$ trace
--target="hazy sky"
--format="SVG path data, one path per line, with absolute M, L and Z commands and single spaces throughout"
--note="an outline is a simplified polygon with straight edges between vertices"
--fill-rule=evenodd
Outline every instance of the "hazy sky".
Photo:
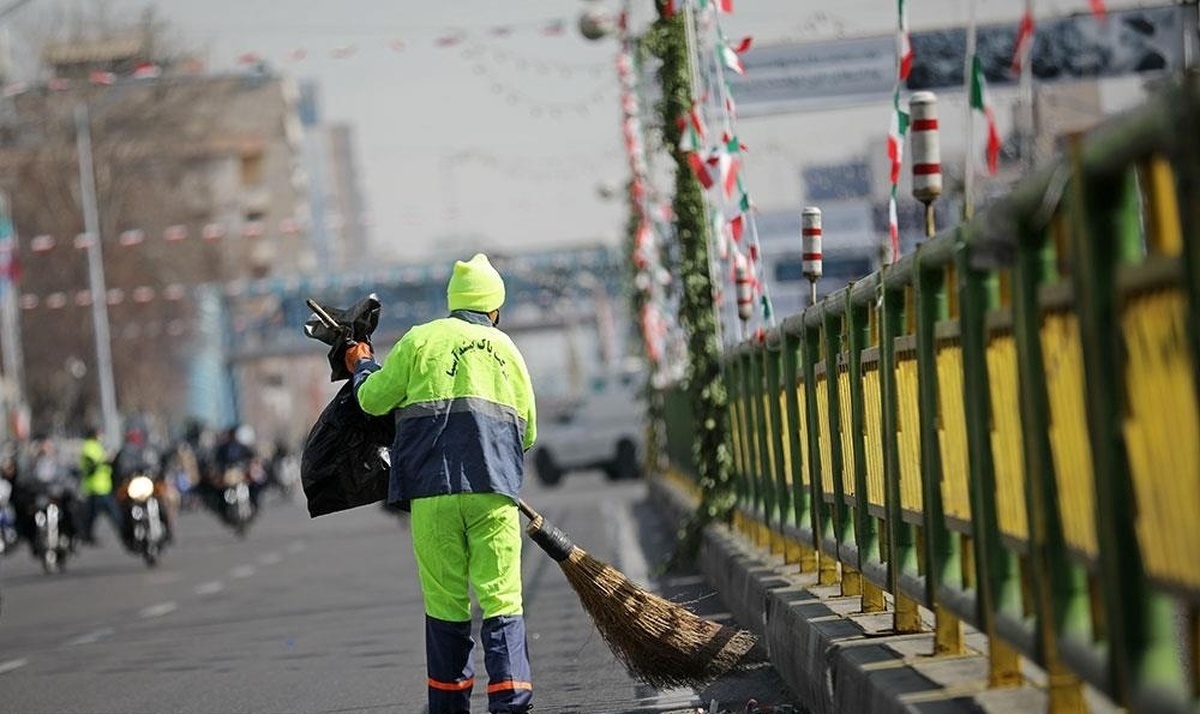
M 587 42 L 575 27 L 583 9 L 617 8 L 620 3 L 573 0 L 458 0 L 454 2 L 377 0 L 159 0 L 153 4 L 187 44 L 202 51 L 213 69 L 231 69 L 240 55 L 253 51 L 282 72 L 319 81 L 325 118 L 353 124 L 374 242 L 383 257 L 425 260 L 440 250 L 523 249 L 603 241 L 615 245 L 623 228 L 623 201 L 601 198 L 600 186 L 618 186 L 626 179 L 612 41 Z M 738 130 L 748 147 L 745 177 L 757 204 L 767 208 L 788 208 L 798 200 L 797 165 L 805 161 L 831 161 L 862 153 L 887 130 L 889 97 L 882 96 L 877 106 L 772 119 L 743 120 Z M 881 34 L 894 31 L 895 0 L 735 0 L 735 15 L 720 18 L 727 37 L 753 36 L 756 44 Z M 965 24 L 968 13 L 966 0 L 908 0 L 912 29 Z M 1018 21 L 1020 0 L 979 0 L 978 21 Z M 965 119 L 961 99 L 943 104 L 943 144 L 953 150 Z M 1087 12 L 1088 0 L 1038 0 L 1038 15 Z M 633 29 L 643 28 L 653 12 L 651 0 L 634 0 Z M 541 31 L 557 19 L 567 23 L 562 36 L 547 36 Z M 115 9 L 135 12 L 149 3 L 115 0 Z M 452 47 L 439 46 L 438 39 L 458 35 L 463 41 Z M 55 0 L 39 0 L 19 12 L 31 13 Z M 1137 4 L 1109 2 L 1110 8 Z

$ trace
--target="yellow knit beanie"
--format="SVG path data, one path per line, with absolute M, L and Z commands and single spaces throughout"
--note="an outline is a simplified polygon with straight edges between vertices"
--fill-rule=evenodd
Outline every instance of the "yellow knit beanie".
M 448 306 L 450 310 L 466 310 L 486 313 L 500 308 L 505 299 L 505 288 L 503 280 L 484 254 L 478 252 L 469 262 L 456 261 L 447 289 Z

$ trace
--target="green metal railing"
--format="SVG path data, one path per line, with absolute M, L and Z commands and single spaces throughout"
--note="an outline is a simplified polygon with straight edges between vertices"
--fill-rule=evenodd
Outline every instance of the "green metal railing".
M 895 264 L 831 294 L 759 339 L 740 344 L 725 355 L 738 500 L 735 525 L 761 544 L 862 600 L 865 612 L 892 607 L 898 632 L 922 630 L 921 606 L 934 614 L 936 655 L 962 652 L 962 622 L 988 635 L 991 687 L 1019 684 L 1023 656 L 1047 672 L 1051 712 L 1084 711 L 1082 684 L 1088 683 L 1135 712 L 1196 711 L 1200 704 L 1200 222 L 1200 75 L 1180 78 L 1141 108 L 1074 139 L 1061 161 L 1029 177 L 976 219 L 942 232 Z M 690 478 L 692 428 L 685 397 L 667 394 L 667 449 L 677 474 Z

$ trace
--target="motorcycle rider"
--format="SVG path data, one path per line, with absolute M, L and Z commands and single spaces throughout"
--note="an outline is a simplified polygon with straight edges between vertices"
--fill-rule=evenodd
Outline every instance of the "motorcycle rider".
M 31 523 L 38 498 L 45 495 L 60 506 L 62 517 L 60 528 L 73 545 L 78 537 L 78 523 L 80 506 L 77 484 L 69 478 L 59 459 L 55 442 L 49 436 L 38 434 L 31 441 L 32 454 L 29 469 L 18 472 L 17 481 L 23 494 L 27 494 L 29 499 L 27 515 Z M 33 533 L 33 528 L 30 524 L 28 532 Z M 31 549 L 35 545 L 30 539 Z
M 108 458 L 107 452 L 100 440 L 98 427 L 88 427 L 81 450 L 80 461 L 81 488 L 85 503 L 81 520 L 82 538 L 83 542 L 90 545 L 100 545 L 95 536 L 95 522 L 99 513 L 103 513 L 110 521 L 116 534 L 122 534 L 122 518 L 113 493 L 113 470 Z
M 257 513 L 259 496 L 263 483 L 263 476 L 254 447 L 255 437 L 253 428 L 246 424 L 230 426 L 214 452 L 215 472 L 218 478 L 222 478 L 228 469 L 235 468 L 241 469 L 246 476 L 252 510 Z
M 17 517 L 16 502 L 20 499 L 16 484 L 17 468 L 17 460 L 15 451 L 10 445 L 5 445 L 0 453 L 0 537 L 4 541 L 0 545 L 0 551 L 6 551 L 10 545 L 15 547 L 17 539 L 23 535 L 20 531 Z
M 167 501 L 163 496 L 163 486 L 160 470 L 160 459 L 158 453 L 147 442 L 145 432 L 139 426 L 127 429 L 123 443 L 113 460 L 113 478 L 118 485 L 117 490 L 124 502 L 129 481 L 139 474 L 149 477 L 155 484 L 155 491 L 159 494 L 162 507 L 160 513 L 163 523 L 166 542 L 173 540 L 173 523 Z M 121 535 L 126 542 L 132 541 L 132 522 L 127 518 L 122 518 Z

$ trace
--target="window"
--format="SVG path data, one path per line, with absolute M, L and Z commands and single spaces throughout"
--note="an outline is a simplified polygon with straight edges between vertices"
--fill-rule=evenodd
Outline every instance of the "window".
M 243 186 L 255 186 L 260 184 L 263 179 L 264 165 L 264 154 L 259 150 L 258 152 L 241 154 L 241 182 Z

